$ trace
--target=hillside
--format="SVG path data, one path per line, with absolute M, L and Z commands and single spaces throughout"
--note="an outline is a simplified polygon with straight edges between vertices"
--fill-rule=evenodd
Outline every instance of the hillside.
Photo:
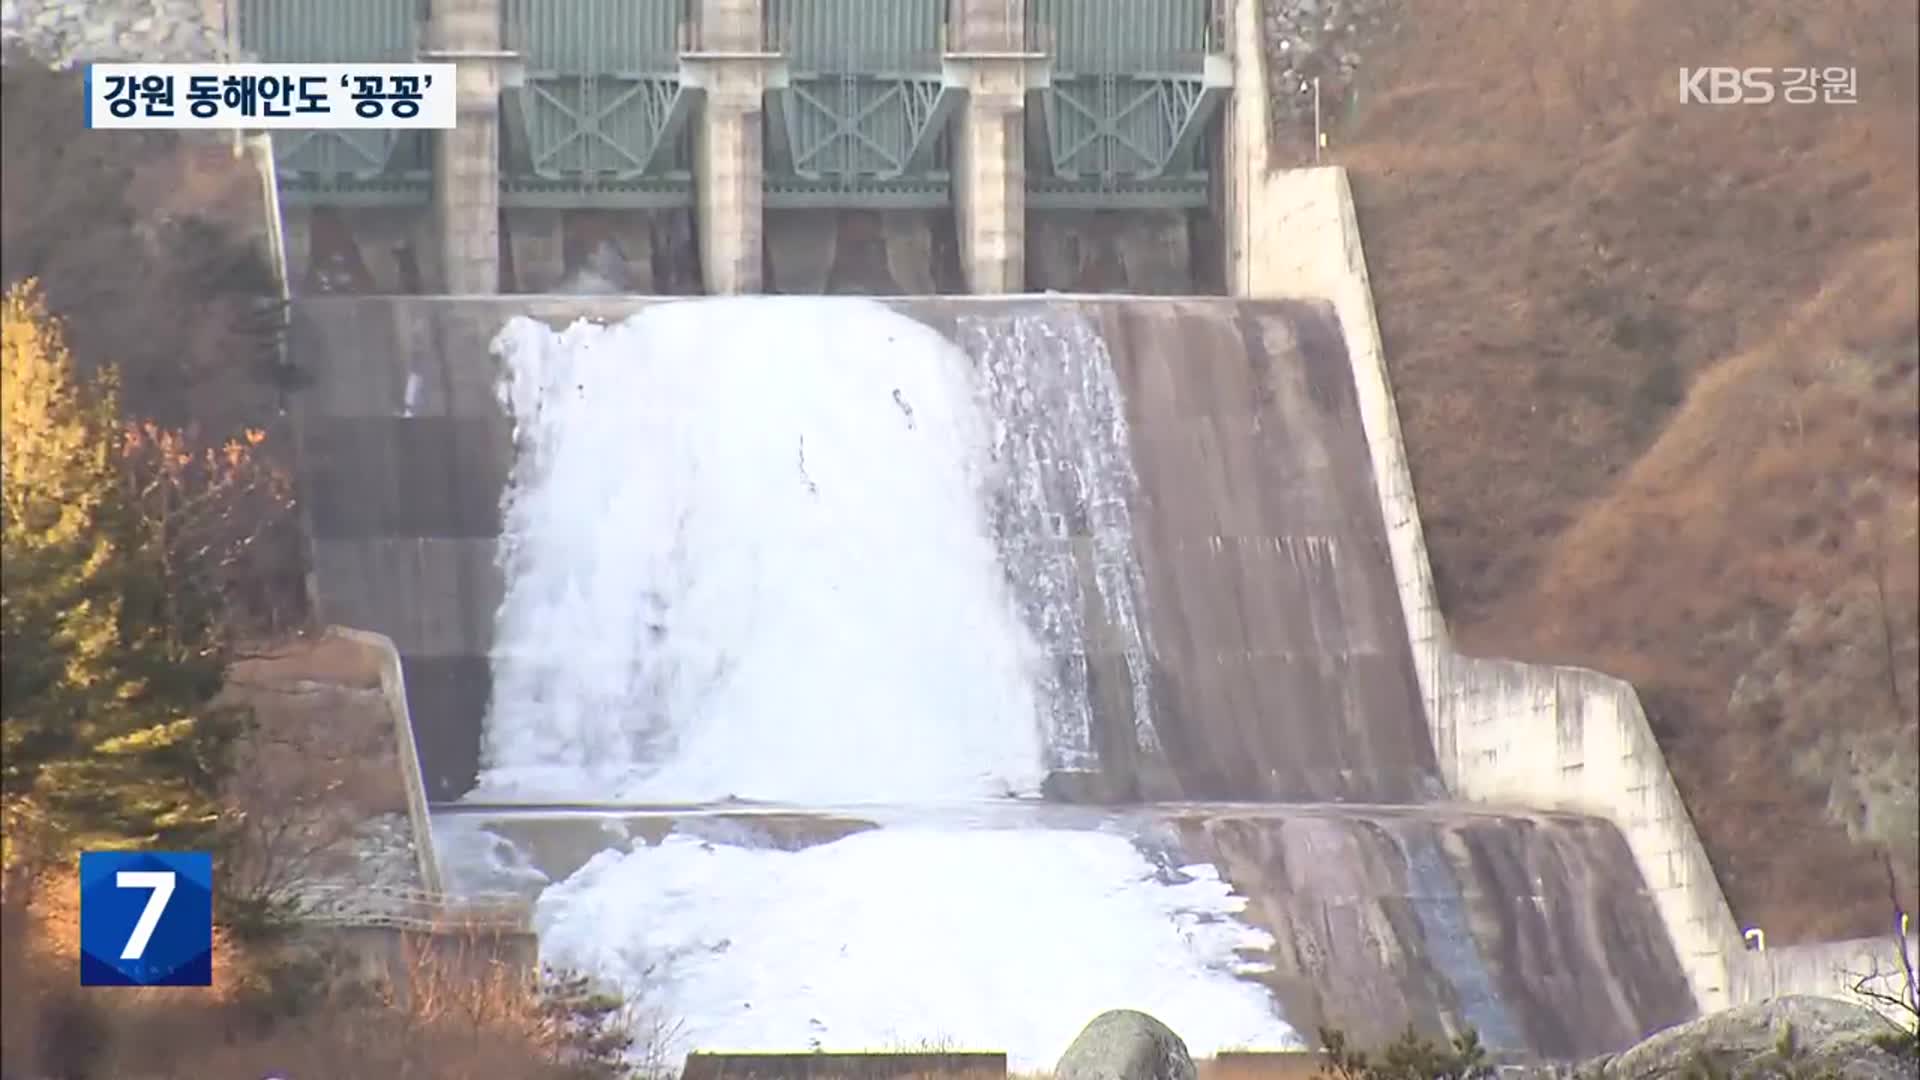
M 1637 683 L 1739 918 L 1778 941 L 1879 932 L 1888 924 L 1884 869 L 1850 834 L 1882 837 L 1909 860 L 1914 849 L 1917 433 L 1920 429 L 1916 191 L 1916 11 L 1910 0 L 1690 0 L 1682 6 L 1645 0 L 1406 0 L 1368 44 L 1354 84 L 1330 90 L 1333 159 L 1352 171 L 1390 363 L 1443 603 L 1468 651 L 1599 667 Z M 1858 104 L 1709 106 L 1679 101 L 1679 67 L 1848 65 L 1859 72 Z

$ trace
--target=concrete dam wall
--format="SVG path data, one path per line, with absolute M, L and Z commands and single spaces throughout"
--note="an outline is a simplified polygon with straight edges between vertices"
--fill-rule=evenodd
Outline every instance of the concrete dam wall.
M 952 299 L 894 302 L 983 359 L 996 352 L 1104 347 L 1119 381 L 1141 487 L 1133 512 L 1144 579 L 1157 748 L 1136 740 L 1124 657 L 1096 654 L 1083 659 L 1108 696 L 1096 710 L 1099 769 L 1058 777 L 1061 797 L 1107 800 L 1135 798 L 1416 801 L 1438 791 L 1340 336 L 1325 308 L 1297 302 Z M 300 301 L 291 338 L 294 359 L 315 381 L 297 404 L 320 617 L 389 634 L 400 649 L 428 792 L 436 801 L 458 798 L 475 783 L 502 580 L 496 557 L 501 499 L 513 462 L 512 428 L 497 396 L 498 366 L 488 347 L 510 314 L 526 313 L 554 323 L 620 317 L 649 302 L 630 299 L 324 299 Z M 1068 549 L 1089 510 L 1067 484 L 1053 483 L 1048 503 L 1065 522 Z M 1107 616 L 1090 587 L 1081 614 L 1096 625 Z M 1082 549 L 1077 574 L 1093 571 Z
M 1295 1032 L 1324 1021 L 1380 1036 L 1413 1021 L 1433 1032 L 1473 1024 L 1497 1047 L 1569 1056 L 1612 1050 L 1693 1012 L 1679 963 L 1618 831 L 1592 819 L 1469 812 L 1445 806 L 1398 599 L 1350 365 L 1334 314 L 1320 302 L 1041 298 L 888 300 L 884 307 L 956 348 L 979 375 L 1008 484 L 990 512 L 999 561 L 1045 655 L 1059 715 L 1048 745 L 1043 801 L 993 809 L 1017 824 L 971 822 L 959 837 L 923 817 L 889 819 L 883 807 L 635 810 L 614 840 L 604 811 L 555 819 L 502 808 L 451 811 L 519 847 L 548 883 L 595 875 L 632 910 L 646 910 L 637 890 L 668 877 L 686 840 L 778 854 L 834 850 L 869 833 L 934 850 L 1012 828 L 1035 843 L 1119 833 L 1174 882 L 1209 866 L 1248 903 L 1245 919 L 1270 935 L 1256 980 Z M 484 771 L 496 677 L 522 659 L 500 653 L 512 582 L 503 567 L 504 502 L 522 458 L 493 343 L 517 316 L 556 327 L 703 308 L 745 325 L 756 313 L 808 311 L 825 334 L 881 307 L 853 299 L 671 301 L 636 298 L 333 298 L 297 302 L 290 348 L 313 382 L 295 401 L 319 616 L 389 634 L 400 651 L 423 775 L 435 801 L 458 800 Z M 605 859 L 610 844 L 659 861 L 627 881 Z M 541 649 L 587 654 L 599 645 L 558 624 Z M 928 404 L 906 380 L 913 401 L 894 397 L 909 427 Z M 723 414 L 720 442 L 760 437 Z M 785 814 L 777 836 L 753 832 L 767 812 Z M 803 442 L 791 464 L 803 478 L 817 450 Z M 603 740 L 575 751 L 586 762 L 616 752 Z M 610 476 L 641 467 L 638 459 L 597 466 Z M 630 453 L 674 452 L 639 439 Z
M 1690 993 L 1652 906 L 1634 883 L 1632 859 L 1618 833 L 1597 820 L 1561 814 L 1504 814 L 1462 807 L 1240 806 L 1056 808 L 1039 822 L 1124 832 L 1157 864 L 1208 861 L 1250 902 L 1245 917 L 1273 935 L 1256 957 L 1271 969 L 1258 976 L 1291 1026 L 1308 1037 L 1322 1023 L 1338 1026 L 1364 1046 L 1390 1041 L 1410 1023 L 1430 1033 L 1472 1025 L 1492 1047 L 1571 1057 L 1607 1052 L 1693 1015 Z M 807 818 L 778 810 L 716 808 L 704 811 L 532 817 L 476 810 L 460 819 L 515 844 L 543 874 L 558 882 L 579 870 L 618 832 L 654 846 L 676 833 L 795 851 L 898 825 L 892 815 L 868 809 Z
M 776 84 L 715 94 L 725 55 L 693 56 L 702 127 L 724 133 L 674 182 L 687 189 L 658 204 L 524 198 L 524 162 L 498 152 L 509 53 L 553 51 L 488 19 L 435 20 L 433 12 L 493 10 L 495 4 L 415 4 L 389 31 L 461 53 L 469 121 L 432 170 L 408 151 L 390 155 L 391 174 L 348 181 L 285 143 L 285 262 L 301 295 L 495 291 L 683 295 L 709 290 L 897 295 L 1047 289 L 1169 295 L 1224 291 L 1251 296 L 1330 298 L 1353 355 L 1352 386 L 1397 598 L 1391 621 L 1410 647 L 1428 737 L 1396 750 L 1396 691 L 1362 676 L 1391 662 L 1375 624 L 1339 613 L 1335 644 L 1318 641 L 1323 614 L 1381 583 L 1352 554 L 1383 535 L 1375 525 L 1340 535 L 1309 520 L 1339 502 L 1308 482 L 1247 517 L 1275 478 L 1320 467 L 1249 448 L 1289 413 L 1272 405 L 1143 417 L 1141 401 L 1176 383 L 1130 353 L 1143 342 L 1180 359 L 1180 393 L 1205 399 L 1207 381 L 1261 360 L 1249 341 L 1312 339 L 1275 305 L 1206 309 L 1234 330 L 1164 330 L 1161 313 L 1042 315 L 1040 323 L 1084 323 L 1115 352 L 1141 484 L 1135 530 L 1153 645 L 1147 709 L 1133 697 L 1133 659 L 1113 640 L 1077 662 L 1099 707 L 1097 767 L 1055 769 L 1047 793 L 1065 801 L 1199 796 L 1416 799 L 1442 779 L 1454 798 L 1604 817 L 1626 838 L 1641 886 L 1650 887 L 1703 1009 L 1820 979 L 1783 976 L 1785 956 L 1748 955 L 1630 686 L 1594 673 L 1464 657 L 1453 652 L 1431 585 L 1350 198 L 1340 169 L 1275 170 L 1269 154 L 1269 72 L 1260 0 L 1233 0 L 1202 68 L 1172 72 L 1168 84 L 1194 90 L 1195 164 L 1218 187 L 1202 198 L 1112 200 L 1112 164 L 1077 197 L 1045 203 L 1056 162 L 1025 154 L 993 114 L 1026 111 L 1020 94 L 984 93 L 1001 36 L 965 24 L 1000 3 L 952 6 L 956 43 L 988 47 L 953 86 L 976 100 L 956 113 L 952 146 L 968 145 L 948 198 L 834 202 L 835 210 L 769 197 L 782 166 L 762 161 L 755 112 L 793 92 Z M 320 380 L 299 406 L 309 429 L 303 482 L 315 540 L 316 594 L 327 615 L 395 634 L 435 799 L 452 798 L 474 781 L 492 674 L 493 624 L 505 590 L 497 564 L 501 489 L 513 465 L 512 436 L 492 388 L 487 343 L 508 310 L 618 315 L 642 302 L 570 303 L 531 298 L 463 316 L 441 301 L 308 303 L 295 350 Z M 1481 857 L 1451 863 L 1453 876 L 1504 914 L 1472 929 L 1477 951 L 1431 946 L 1376 918 L 1339 961 L 1321 935 L 1351 925 L 1348 898 L 1306 902 L 1296 924 L 1272 898 L 1303 887 L 1247 853 L 1279 845 L 1263 824 L 1249 840 L 1212 853 L 1298 955 L 1279 964 L 1305 981 L 1280 994 L 1297 1024 L 1312 1022 L 1300 986 L 1316 986 L 1333 1013 L 1379 996 L 1356 958 L 1379 940 L 1399 941 L 1387 1013 L 1472 1018 L 1473 960 L 1506 978 L 1517 961 L 1493 931 L 1524 922 L 1536 902 L 1563 913 L 1550 872 L 1532 894 Z M 179 0 L 166 41 L 127 32 L 125 6 L 58 4 L 62 56 L 202 59 L 230 52 L 225 0 Z M 1592 1026 L 1596 1047 L 1662 1010 L 1544 994 L 1538 984 L 1507 990 L 1559 1017 L 1612 1011 L 1620 1027 Z M 679 4 L 722 51 L 788 42 L 727 25 L 780 4 Z M 1114 71 L 1060 60 L 1089 50 L 1040 34 L 1056 86 L 1083 103 Z M 1610 972 L 1584 985 L 1615 1003 L 1622 986 L 1658 986 L 1661 977 L 1565 946 L 1565 971 Z M 1410 898 L 1412 855 L 1385 855 L 1368 865 L 1404 867 L 1369 879 L 1380 896 Z M 1219 138 L 1202 122 L 1221 67 L 1229 59 L 1234 85 Z M 238 41 L 266 58 L 287 44 L 345 58 L 367 41 Z M 1646 895 L 1634 887 L 1607 899 L 1609 917 L 1637 926 Z M 1344 718 L 1326 725 L 1265 715 L 1277 701 Z M 1232 339 L 1225 354 L 1187 371 L 1191 341 Z M 1574 865 L 1611 866 L 1592 838 L 1568 846 Z M 1315 363 L 1278 348 L 1295 393 Z M 1184 475 L 1154 445 L 1185 440 L 1192 448 Z M 1348 434 L 1308 441 L 1347 467 Z M 960 335 L 952 315 L 906 300 L 901 306 Z M 1314 841 L 1289 869 L 1356 844 Z M 1109 619 L 1096 589 L 1083 591 L 1087 623 Z M 1527 822 L 1492 827 L 1512 851 Z M 1423 958 L 1455 997 L 1420 982 Z M 1535 1046 L 1555 1045 L 1550 1025 L 1526 1027 Z M 1369 811 L 1343 819 L 1361 833 L 1376 827 Z M 1007 349 L 970 331 L 975 352 Z M 660 41 L 667 69 L 685 44 Z M 1019 64 L 1029 97 L 1039 69 Z M 763 58 L 740 54 L 730 64 L 759 69 Z
M 1193 813 L 1174 819 L 1185 849 L 1213 861 L 1250 900 L 1253 920 L 1274 933 L 1269 983 L 1288 1020 L 1307 1033 L 1322 1022 L 1342 1029 L 1361 1045 L 1384 1045 L 1411 1023 L 1425 1032 L 1474 1027 L 1488 1046 L 1525 1049 L 1556 1058 L 1602 1053 L 1693 1015 L 1692 998 L 1662 926 L 1637 881 L 1631 854 L 1617 832 L 1603 822 L 1569 815 L 1508 815 L 1450 807 L 1426 812 L 1403 808 L 1287 809 L 1272 813 Z

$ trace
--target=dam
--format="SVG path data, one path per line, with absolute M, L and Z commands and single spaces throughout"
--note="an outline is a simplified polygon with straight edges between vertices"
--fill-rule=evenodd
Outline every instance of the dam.
M 1272 162 L 1258 2 L 1253 0 L 204 0 L 221 13 L 229 54 L 272 60 L 439 59 L 461 72 L 461 125 L 437 137 L 382 132 L 276 139 L 268 185 L 291 304 L 288 356 L 306 383 L 290 399 L 318 617 L 386 635 L 399 653 L 419 807 L 452 890 L 516 890 L 534 900 L 544 959 L 589 970 L 683 1031 L 679 1051 L 980 1045 L 1043 1069 L 1092 1013 L 1118 1006 L 1156 1011 L 1200 1052 L 1299 1045 L 1327 1022 L 1366 1042 L 1473 1027 L 1499 1051 L 1566 1058 L 1609 1051 L 1748 992 L 1740 936 L 1630 686 L 1596 673 L 1458 656 L 1436 603 L 1344 172 Z
M 1115 992 L 1180 1024 L 1197 1047 L 1290 1045 L 1324 1019 L 1382 1038 L 1406 1024 L 1472 1024 L 1498 1049 L 1573 1055 L 1625 1044 L 1694 1010 L 1683 969 L 1618 832 L 1564 813 L 1499 813 L 1451 804 L 1426 730 L 1342 334 L 1324 302 L 1054 298 L 316 298 L 298 304 L 292 347 L 326 374 L 300 398 L 315 564 L 329 620 L 380 628 L 402 652 L 413 727 L 447 873 L 475 888 L 531 890 L 549 956 L 623 974 L 705 1037 L 739 1048 L 884 1045 L 887 1037 L 987 1039 L 1036 1066 Z M 1051 985 L 1058 1017 L 952 959 L 944 998 L 873 955 L 989 956 L 1010 985 Z M 773 881 L 791 881 L 794 933 L 758 937 Z M 816 942 L 830 918 L 819 895 L 879 926 Z M 971 1029 L 926 1026 L 972 1015 Z
M 1221 0 L 438 0 L 200 0 L 219 9 L 232 55 L 282 62 L 426 60 L 455 63 L 460 77 L 459 127 L 437 141 L 420 132 L 307 133 L 275 144 L 290 276 L 306 291 L 486 293 L 588 289 L 646 294 L 1019 292 L 1028 288 L 1168 293 L 1222 292 L 1220 121 L 1232 80 Z

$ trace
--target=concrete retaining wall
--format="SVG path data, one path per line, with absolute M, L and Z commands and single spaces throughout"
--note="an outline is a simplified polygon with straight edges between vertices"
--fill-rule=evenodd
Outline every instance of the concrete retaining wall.
M 1623 681 L 1586 670 L 1463 657 L 1440 636 L 1415 660 L 1428 695 L 1429 723 L 1443 767 L 1455 792 L 1477 801 L 1563 809 L 1606 817 L 1622 830 L 1667 924 L 1703 1011 L 1712 1011 L 1741 1001 L 1729 993 L 1728 960 L 1743 950 L 1736 924 L 1633 688 Z
M 1733 1003 L 1728 971 L 1730 958 L 1744 953 L 1737 926 L 1631 685 L 1591 671 L 1471 658 L 1455 653 L 1436 598 L 1417 505 L 1393 400 L 1348 180 L 1339 167 L 1269 172 L 1264 66 L 1258 0 L 1238 0 L 1235 19 L 1236 77 L 1228 247 L 1230 289 L 1245 297 L 1308 296 L 1332 301 L 1346 336 L 1391 557 L 1435 751 L 1448 787 L 1458 797 L 1480 802 L 1565 810 L 1607 818 L 1620 828 L 1667 925 L 1701 1010 L 1713 1011 Z
M 1749 952 L 1730 963 L 1731 995 L 1735 1001 L 1756 1001 L 1797 994 L 1807 994 L 1840 997 L 1875 1009 L 1897 1020 L 1912 1018 L 1893 1002 L 1856 993 L 1856 984 L 1873 993 L 1898 1000 L 1904 997 L 1905 975 L 1896 938 L 1891 934 L 1881 937 L 1812 944 Z M 1909 964 L 1920 969 L 1920 940 L 1908 935 L 1904 941 Z
M 380 664 L 380 689 L 392 719 L 402 781 L 419 864 L 420 880 L 425 891 L 433 895 L 442 893 L 442 881 L 433 842 L 423 779 L 408 708 L 402 663 L 392 640 L 385 635 L 346 627 L 334 626 L 327 629 L 329 634 L 351 640 L 375 652 Z
M 1318 1080 L 1325 1075 L 1328 1055 L 1318 1051 L 1285 1051 L 1281 1052 L 1223 1052 L 1216 1055 L 1204 1072 L 1209 1080 Z
M 1332 301 L 1346 336 L 1405 622 L 1438 763 L 1452 794 L 1474 802 L 1577 812 L 1609 819 L 1621 830 L 1654 897 L 1703 1012 L 1793 992 L 1850 997 L 1854 973 L 1898 967 L 1893 940 L 1844 942 L 1749 953 L 1632 685 L 1597 672 L 1464 656 L 1454 651 L 1439 607 L 1392 393 L 1348 179 L 1340 167 L 1271 171 L 1267 84 L 1258 0 L 1238 0 L 1235 13 L 1236 95 L 1229 117 L 1226 248 L 1228 290 L 1241 297 L 1310 296 Z

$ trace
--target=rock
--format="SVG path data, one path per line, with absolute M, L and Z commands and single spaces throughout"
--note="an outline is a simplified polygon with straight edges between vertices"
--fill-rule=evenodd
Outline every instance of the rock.
M 1716 1071 L 1697 1074 L 1733 1077 L 1837 1075 L 1852 1080 L 1910 1080 L 1915 1074 L 1913 1065 L 1874 1045 L 1874 1038 L 1894 1031 L 1885 1018 L 1857 1004 L 1822 997 L 1791 996 L 1729 1009 L 1660 1032 L 1620 1054 L 1591 1060 L 1569 1071 L 1563 1067 L 1522 1070 L 1522 1075 L 1537 1078 L 1572 1076 L 1585 1080 L 1649 1080 L 1693 1074 L 1703 1059 L 1712 1063 Z M 1777 1052 L 1784 1032 L 1790 1031 L 1795 1054 L 1792 1071 L 1785 1070 Z
M 194 61 L 219 57 L 224 42 L 216 28 L 208 26 L 198 0 L 38 0 L 34 4 L 0 4 L 0 40 L 58 67 L 91 60 Z
M 1098 1016 L 1083 1029 L 1059 1060 L 1053 1080 L 1196 1080 L 1196 1070 L 1184 1041 L 1154 1017 L 1134 1010 L 1112 1010 Z
M 1336 114 L 1349 98 L 1353 80 L 1376 36 L 1389 28 L 1389 15 L 1398 9 L 1403 0 L 1265 0 L 1262 22 L 1268 62 L 1267 73 L 1271 105 L 1270 123 L 1276 136 L 1286 143 L 1301 144 L 1300 135 L 1311 132 L 1313 121 L 1312 94 L 1299 92 L 1318 78 L 1325 103 L 1323 121 Z

